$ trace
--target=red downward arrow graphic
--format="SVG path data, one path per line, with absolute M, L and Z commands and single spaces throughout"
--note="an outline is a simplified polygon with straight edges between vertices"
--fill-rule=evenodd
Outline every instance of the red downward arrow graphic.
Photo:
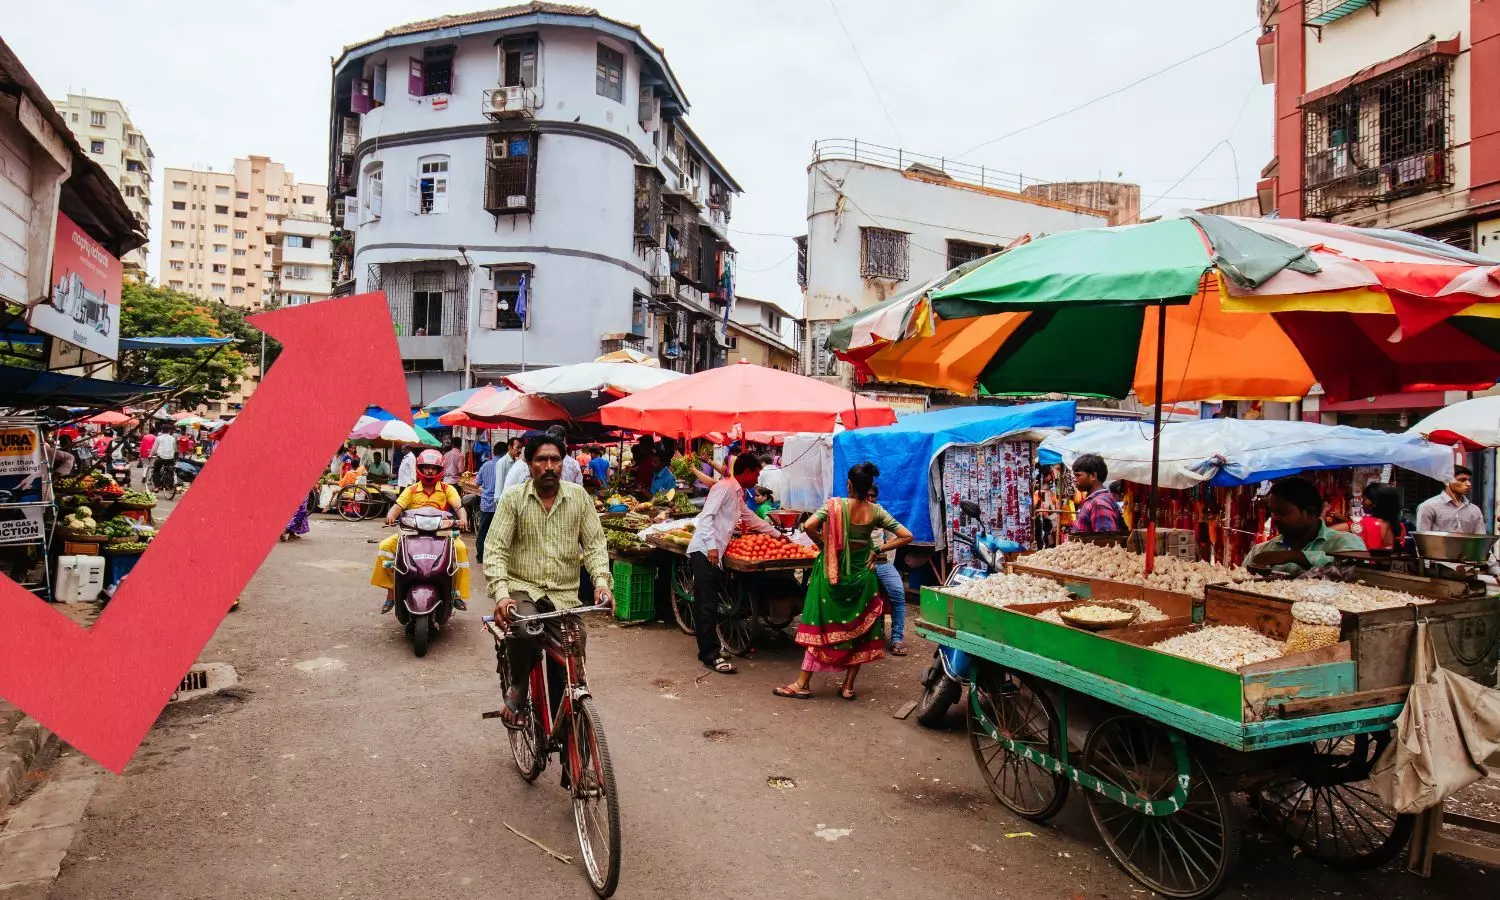
M 180 682 L 279 537 L 289 519 L 368 403 L 379 405 L 409 420 L 409 399 L 391 319 L 382 292 L 256 315 L 249 321 L 284 344 L 284 352 L 251 397 L 226 438 L 92 629 L 84 630 L 9 579 L 0 579 L 0 694 L 105 768 L 121 772 Z

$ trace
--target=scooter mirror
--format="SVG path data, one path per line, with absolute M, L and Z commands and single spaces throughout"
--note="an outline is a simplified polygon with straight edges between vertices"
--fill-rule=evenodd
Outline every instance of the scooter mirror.
M 977 520 L 981 520 L 983 516 L 981 508 L 974 501 L 968 500 L 961 500 L 959 505 L 963 515 L 967 518 Z

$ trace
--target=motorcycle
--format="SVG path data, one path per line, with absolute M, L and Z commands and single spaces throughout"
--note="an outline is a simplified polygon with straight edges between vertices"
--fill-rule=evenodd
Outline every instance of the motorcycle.
M 132 486 L 131 466 L 123 447 L 117 446 L 110 452 L 109 473 L 114 480 L 123 487 L 129 490 Z
M 972 667 L 968 653 L 952 648 L 939 646 L 934 654 L 934 661 L 922 678 L 923 693 L 916 708 L 917 722 L 927 728 L 942 728 L 951 706 L 961 698 L 964 686 L 969 683 Z M 961 500 L 960 505 L 962 521 L 974 520 L 975 526 L 973 535 L 955 529 L 954 542 L 969 546 L 973 552 L 973 565 L 954 568 L 946 584 L 952 586 L 966 581 L 980 579 L 1003 570 L 1004 554 L 1020 552 L 1021 545 L 988 532 L 984 527 L 981 507 L 969 500 Z
M 427 512 L 406 512 L 398 522 L 402 532 L 394 559 L 385 565 L 393 570 L 397 602 L 394 609 L 396 617 L 411 638 L 414 653 L 418 658 L 426 655 L 432 632 L 441 630 L 451 617 L 457 558 L 454 542 L 454 520 L 447 515 Z
M 189 458 L 178 457 L 175 462 L 174 467 L 177 481 L 184 484 L 191 484 L 201 472 L 205 462 Z

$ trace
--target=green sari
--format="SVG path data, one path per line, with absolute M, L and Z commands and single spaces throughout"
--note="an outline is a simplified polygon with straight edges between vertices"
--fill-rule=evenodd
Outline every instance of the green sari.
M 824 547 L 812 569 L 796 641 L 807 648 L 802 669 L 817 672 L 839 671 L 884 658 L 883 605 L 878 592 L 878 581 L 869 563 L 874 547 L 872 533 L 877 530 L 896 531 L 900 526 L 881 506 L 871 503 L 871 522 L 857 525 L 850 520 L 849 500 L 831 500 L 811 517 L 824 523 Z M 834 554 L 837 582 L 829 576 L 829 554 Z M 830 531 L 843 534 L 842 547 L 829 540 Z M 837 524 L 829 521 L 829 516 L 838 516 Z

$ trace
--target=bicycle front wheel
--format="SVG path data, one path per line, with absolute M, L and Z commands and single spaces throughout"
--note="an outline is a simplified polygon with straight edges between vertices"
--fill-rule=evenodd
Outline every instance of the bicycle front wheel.
M 611 759 L 597 712 L 590 697 L 583 697 L 577 703 L 573 718 L 574 757 L 577 767 L 573 780 L 573 800 L 575 821 L 581 849 L 589 879 L 594 892 L 601 898 L 611 897 L 618 884 L 620 860 L 620 828 L 617 795 Z

